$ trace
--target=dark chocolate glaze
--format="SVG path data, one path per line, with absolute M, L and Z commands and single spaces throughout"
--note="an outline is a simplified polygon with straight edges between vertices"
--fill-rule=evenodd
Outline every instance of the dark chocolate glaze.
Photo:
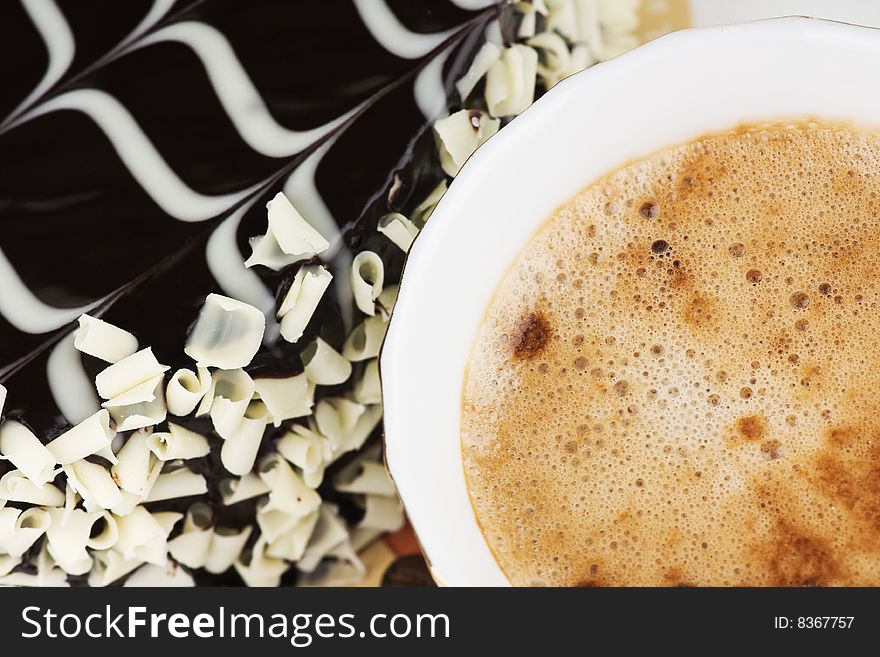
M 288 175 L 324 141 L 284 158 L 259 154 L 243 140 L 214 93 L 202 62 L 189 47 L 173 41 L 118 52 L 117 46 L 147 14 L 151 2 L 92 2 L 59 2 L 76 44 L 73 59 L 61 78 L 32 107 L 72 90 L 97 89 L 114 96 L 128 111 L 178 177 L 199 194 L 222 195 L 257 186 L 240 204 L 204 221 L 184 222 L 167 215 L 136 181 L 101 128 L 86 113 L 58 110 L 17 124 L 10 113 L 40 81 L 48 63 L 45 45 L 26 12 L 16 4 L 3 8 L 0 39 L 15 56 L 0 58 L 0 216 L 0 248 L 30 291 L 44 303 L 64 309 L 106 298 L 92 313 L 130 331 L 172 369 L 193 366 L 182 350 L 187 332 L 208 292 L 224 293 L 206 266 L 205 246 L 215 228 L 239 206 L 250 203 L 236 234 L 242 258 L 249 254 L 248 238 L 266 231 L 265 202 L 281 189 Z M 430 123 L 414 103 L 414 78 L 438 53 L 452 47 L 442 71 L 450 108 L 460 101 L 452 89 L 483 41 L 486 24 L 499 14 L 499 6 L 468 12 L 445 0 L 389 0 L 388 5 L 410 31 L 426 34 L 454 30 L 444 43 L 424 57 L 407 61 L 388 52 L 367 30 L 352 3 L 345 0 L 306 2 L 206 0 L 178 3 L 145 34 L 187 20 L 214 26 L 226 37 L 275 121 L 291 131 L 315 128 L 359 106 L 360 112 L 325 138 L 335 140 L 317 167 L 316 186 L 352 250 L 374 249 L 386 262 L 386 283 L 398 280 L 404 254 L 375 230 L 378 219 L 390 210 L 410 211 L 444 176 L 438 164 Z M 36 334 L 19 331 L 0 315 L 0 380 L 10 391 L 4 414 L 26 423 L 45 442 L 70 427 L 49 390 L 45 368 L 51 348 L 76 325 Z M 211 455 L 186 463 L 209 480 L 209 492 L 205 500 L 215 508 L 218 525 L 238 527 L 254 521 L 254 500 L 227 507 L 220 505 L 219 481 L 229 476 L 219 464 L 219 444 Z M 254 376 L 289 376 L 302 370 L 298 347 L 282 340 L 261 350 L 247 369 Z M 344 338 L 340 309 L 331 288 L 299 344 L 318 334 L 339 349 Z M 329 485 L 334 471 L 355 455 L 347 455 L 329 471 L 320 490 L 322 498 L 339 503 L 343 517 L 356 522 L 361 509 Z M 299 264 L 279 273 L 258 266 L 255 271 L 280 298 Z M 193 573 L 198 584 L 241 584 L 232 570 L 221 576 Z M 185 510 L 195 498 L 152 504 L 152 510 Z M 83 354 L 83 367 L 91 378 L 107 364 Z M 206 420 L 189 418 L 180 422 L 209 434 Z M 268 430 L 261 451 L 269 452 L 278 432 Z M 343 387 L 318 387 L 318 396 L 339 394 Z M 389 202 L 388 191 L 396 176 L 399 191 Z M 283 580 L 289 584 L 297 577 L 293 569 Z M 0 460 L 0 475 L 10 467 Z

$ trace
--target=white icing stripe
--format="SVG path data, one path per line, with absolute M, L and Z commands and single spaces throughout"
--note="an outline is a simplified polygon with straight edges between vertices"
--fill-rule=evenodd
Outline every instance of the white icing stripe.
M 21 111 L 25 109 L 54 85 L 68 68 L 74 56 L 75 44 L 73 35 L 62 13 L 52 0 L 24 0 L 21 4 L 33 22 L 45 44 L 48 54 L 48 66 L 42 78 L 29 94 L 8 116 L 0 125 L 0 127 L 7 127 Z
M 486 27 L 484 34 L 484 38 L 488 41 L 500 47 L 505 47 L 504 38 L 501 29 L 499 19 L 491 20 Z
M 287 179 L 283 188 L 283 193 L 316 230 L 328 241 L 329 247 L 321 253 L 324 258 L 333 258 L 344 246 L 341 233 L 336 222 L 319 193 L 315 183 L 317 168 L 321 160 L 338 139 L 337 134 L 322 144 L 301 163 Z
M 254 150 L 269 157 L 287 156 L 301 151 L 330 132 L 361 108 L 357 107 L 323 126 L 303 131 L 290 130 L 278 124 L 269 113 L 264 101 L 238 59 L 225 36 L 213 27 L 199 22 L 189 21 L 174 24 L 163 28 L 143 39 L 136 47 L 142 47 L 165 41 L 175 41 L 190 47 L 204 66 L 210 82 L 228 116 L 244 141 Z
M 22 0 L 22 4 L 29 12 L 44 39 L 49 53 L 50 65 L 38 86 L 16 108 L 0 125 L 0 132 L 26 121 L 34 115 L 22 115 L 21 112 L 45 94 L 57 82 L 72 60 L 75 49 L 75 40 L 62 15 L 50 0 Z M 152 6 L 135 28 L 120 42 L 79 74 L 97 69 L 124 53 L 129 46 L 167 14 L 177 0 L 155 0 Z M 36 6 L 38 17 L 30 8 Z M 51 74 L 53 79 L 48 83 Z M 57 74 L 54 69 L 59 69 Z
M 273 343 L 279 335 L 279 328 L 275 316 L 275 302 L 274 295 L 263 283 L 257 274 L 244 266 L 244 259 L 237 245 L 236 235 L 241 219 L 257 199 L 252 199 L 235 211 L 215 228 L 207 242 L 205 251 L 207 265 L 213 277 L 227 295 L 256 307 L 264 313 L 266 320 L 264 339 L 265 344 Z
M 57 308 L 44 303 L 30 291 L 21 279 L 4 253 L 0 250 L 0 301 L 0 314 L 17 329 L 23 332 L 35 334 L 51 331 L 71 322 L 84 312 L 89 311 L 101 303 L 103 298 L 86 305 L 73 308 Z
M 450 2 L 462 9 L 475 11 L 476 10 L 482 9 L 496 3 L 496 0 L 450 0 Z
M 57 406 L 66 419 L 73 425 L 78 424 L 101 409 L 95 390 L 94 384 L 85 371 L 80 353 L 74 346 L 75 333 L 70 333 L 59 341 L 48 356 L 46 369 L 47 381 L 52 395 Z
M 139 37 L 165 15 L 172 4 L 166 0 L 157 0 L 139 25 L 101 61 L 130 50 L 165 41 L 177 41 L 190 47 L 203 63 L 220 102 L 243 139 L 257 152 L 274 157 L 299 152 L 335 129 L 360 109 L 356 108 L 325 125 L 308 131 L 291 131 L 277 124 L 224 36 L 212 27 L 196 22 L 184 22 L 164 28 L 138 41 Z M 253 187 L 236 193 L 216 196 L 201 195 L 189 187 L 176 175 L 124 106 L 107 93 L 92 89 L 80 89 L 63 94 L 15 119 L 18 123 L 63 109 L 86 113 L 103 131 L 134 178 L 164 211 L 181 221 L 201 221 L 217 215 L 255 191 Z M 256 275 L 236 265 L 240 257 L 233 237 L 245 209 L 224 221 L 211 237 L 206 251 L 211 272 L 226 292 L 263 310 L 267 317 L 266 342 L 273 342 L 278 333 L 271 309 L 274 299 Z M 29 291 L 0 251 L 0 287 L 5 290 L 0 300 L 0 314 L 18 329 L 33 334 L 57 329 L 101 302 L 72 309 L 58 309 L 43 303 Z M 310 155 L 289 178 L 284 190 L 331 243 L 327 258 L 333 258 L 335 267 L 344 271 L 350 267 L 351 255 L 343 245 L 338 228 L 315 188 L 314 176 L 317 165 L 335 138 Z M 386 48 L 393 41 L 392 52 L 404 57 L 420 57 L 440 45 L 452 32 L 425 35 L 410 33 L 383 3 L 357 1 L 358 10 L 368 28 Z M 442 111 L 442 65 L 450 50 L 428 63 L 415 82 L 417 103 L 427 115 Z M 32 4 L 52 35 L 53 48 L 64 54 L 63 19 L 53 3 L 41 0 Z M 347 329 L 351 327 L 351 293 L 348 281 L 340 279 L 335 289 Z
M 214 196 L 202 195 L 185 184 L 170 167 L 125 107 L 114 97 L 102 91 L 91 89 L 78 89 L 56 97 L 28 113 L 28 118 L 33 118 L 62 110 L 80 111 L 90 117 L 105 134 L 116 152 L 131 174 L 149 195 L 166 213 L 179 220 L 190 222 L 202 221 L 220 214 L 247 196 L 254 188 L 230 194 Z
M 395 56 L 406 59 L 415 59 L 425 56 L 446 40 L 455 30 L 451 30 L 430 34 L 421 34 L 412 32 L 402 24 L 383 0 L 354 0 L 355 6 L 363 22 L 372 35 L 380 45 Z
M 137 26 L 102 60 L 105 60 L 114 55 L 123 51 L 131 44 L 163 18 L 173 6 L 176 0 L 154 0 L 153 5 Z
M 462 101 L 466 100 L 469 95 L 478 82 L 483 77 L 494 62 L 500 57 L 501 49 L 494 43 L 487 41 L 482 46 L 475 56 L 466 72 L 456 83 L 456 87 Z
M 447 95 L 443 80 L 443 67 L 454 46 L 450 45 L 444 51 L 433 58 L 419 73 L 415 78 L 414 87 L 415 102 L 422 114 L 430 121 L 439 118 L 448 114 L 447 107 Z
M 263 101 L 223 35 L 210 26 L 193 22 L 181 23 L 164 28 L 131 45 L 163 16 L 173 3 L 157 0 L 139 25 L 101 61 L 127 50 L 174 39 L 189 46 L 199 57 L 224 108 L 244 140 L 257 151 L 271 156 L 297 152 L 323 137 L 357 111 L 358 107 L 322 127 L 302 132 L 286 130 L 272 119 Z M 124 106 L 107 93 L 92 89 L 78 89 L 61 95 L 15 119 L 17 123 L 60 110 L 76 110 L 87 114 L 102 130 L 135 179 L 161 208 L 181 221 L 201 221 L 221 213 L 254 191 L 253 187 L 236 193 L 217 196 L 202 195 L 190 188 L 173 171 Z M 272 316 L 273 296 L 254 273 L 236 265 L 240 258 L 235 242 L 235 230 L 246 208 L 242 208 L 220 225 L 210 239 L 206 250 L 209 267 L 224 291 L 263 310 L 267 317 L 266 343 L 277 339 L 277 324 Z M 0 251 L 0 314 L 19 330 L 30 333 L 44 333 L 60 327 L 101 303 L 61 310 L 43 303 L 27 289 L 5 256 Z M 316 189 L 313 177 L 319 161 L 332 145 L 333 138 L 308 157 L 287 180 L 285 192 L 331 243 L 327 256 L 340 271 L 351 266 L 351 256 L 342 243 L 340 232 Z M 389 39 L 415 57 L 428 53 L 448 37 L 449 32 L 427 35 L 414 34 L 406 30 L 384 3 L 360 2 L 356 3 L 366 25 L 382 43 Z M 442 63 L 448 55 L 448 50 L 428 64 L 416 80 L 416 99 L 426 115 L 436 112 L 442 101 Z M 32 4 L 42 24 L 56 52 L 65 53 L 64 20 L 52 2 L 41 0 Z M 352 326 L 350 284 L 341 278 L 334 287 L 347 329 Z
M 283 189 L 284 194 L 290 200 L 329 243 L 329 248 L 321 255 L 324 260 L 331 260 L 336 271 L 348 271 L 352 263 L 352 254 L 345 244 L 337 224 L 320 194 L 315 183 L 317 167 L 323 157 L 335 142 L 338 136 L 334 136 L 318 148 L 303 161 L 288 178 Z M 346 331 L 350 330 L 353 322 L 353 295 L 348 277 L 339 277 L 334 286 L 338 304 Z

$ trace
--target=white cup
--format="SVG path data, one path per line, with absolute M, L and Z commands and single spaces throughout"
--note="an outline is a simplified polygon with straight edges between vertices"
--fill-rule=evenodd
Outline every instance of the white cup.
M 563 81 L 489 141 L 463 167 L 411 249 L 381 360 L 385 416 L 386 461 L 436 579 L 446 585 L 509 585 L 492 554 L 474 516 L 464 478 L 460 442 L 460 405 L 465 370 L 476 334 L 491 297 L 513 260 L 547 217 L 589 183 L 631 161 L 709 133 L 731 129 L 743 123 L 812 118 L 877 127 L 880 123 L 880 30 L 808 18 L 783 18 L 676 32 Z

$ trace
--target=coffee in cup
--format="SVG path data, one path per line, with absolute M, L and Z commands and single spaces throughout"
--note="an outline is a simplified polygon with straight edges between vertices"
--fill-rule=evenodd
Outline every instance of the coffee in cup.
M 488 307 L 469 360 L 462 401 L 462 448 L 466 483 L 477 519 L 492 553 L 512 583 L 522 585 L 808 586 L 880 584 L 880 165 L 880 137 L 851 127 L 805 122 L 752 126 L 710 135 L 626 165 L 592 184 L 547 219 L 513 263 Z

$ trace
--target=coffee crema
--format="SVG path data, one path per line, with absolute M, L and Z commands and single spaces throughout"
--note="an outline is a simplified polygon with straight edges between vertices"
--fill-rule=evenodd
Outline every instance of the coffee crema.
M 843 126 L 802 123 L 746 127 L 702 138 L 624 167 L 588 187 L 548 219 L 520 254 L 499 287 L 479 331 L 463 385 L 462 442 L 465 475 L 476 517 L 501 568 L 516 585 L 737 585 L 782 586 L 880 585 L 880 137 Z

